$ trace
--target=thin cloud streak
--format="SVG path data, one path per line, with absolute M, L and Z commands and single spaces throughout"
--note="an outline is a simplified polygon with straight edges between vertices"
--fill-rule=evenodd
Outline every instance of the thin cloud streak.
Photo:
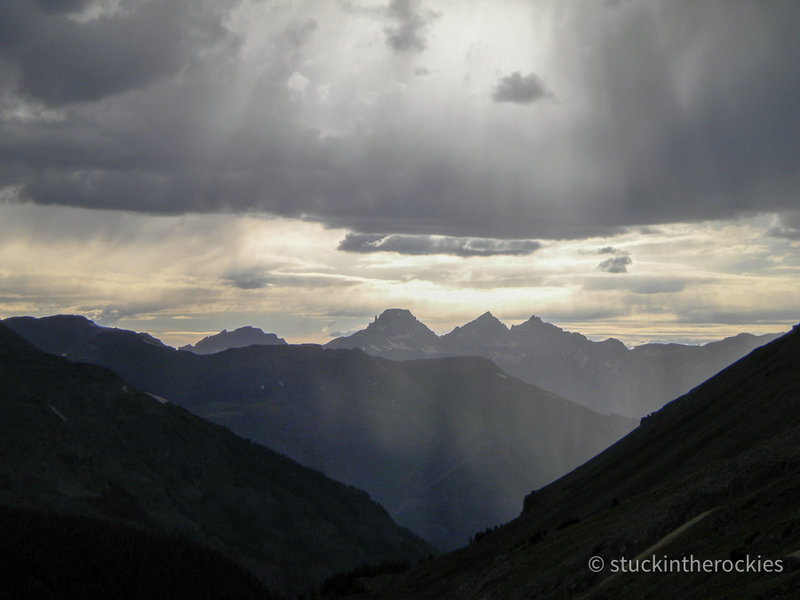
M 541 248 L 541 243 L 533 240 L 504 240 L 481 238 L 470 238 L 392 234 L 388 235 L 379 235 L 348 233 L 338 246 L 339 250 L 358 253 L 393 252 L 404 255 L 420 255 L 443 254 L 463 257 L 484 256 L 518 256 L 529 255 Z

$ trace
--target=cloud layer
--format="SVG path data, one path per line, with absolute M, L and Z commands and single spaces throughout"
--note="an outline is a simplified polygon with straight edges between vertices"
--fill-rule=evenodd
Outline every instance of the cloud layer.
M 496 239 L 409 235 L 394 234 L 390 235 L 349 233 L 339 244 L 338 249 L 343 251 L 361 253 L 384 252 L 395 252 L 399 254 L 412 255 L 444 254 L 464 257 L 477 256 L 493 256 L 497 255 L 516 256 L 529 255 L 541 248 L 541 243 L 533 240 L 500 240 Z
M 629 226 L 717 219 L 794 208 L 800 186 L 800 114 L 796 98 L 800 96 L 800 29 L 795 3 L 637 1 L 611 6 L 566 1 L 530 5 L 412 1 L 319 3 L 313 2 L 90 0 L 63 3 L 6 0 L 0 32 L 0 185 L 18 201 L 171 214 L 220 211 L 253 212 L 308 219 L 361 232 L 520 239 L 558 239 L 610 234 Z M 524 112 L 506 110 L 514 103 L 528 104 Z M 525 49 L 525 56 L 507 52 L 515 46 Z

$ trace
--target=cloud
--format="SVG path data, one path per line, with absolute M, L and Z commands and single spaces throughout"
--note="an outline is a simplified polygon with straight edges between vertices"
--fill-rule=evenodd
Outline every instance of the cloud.
M 272 282 L 272 278 L 263 272 L 258 270 L 252 270 L 250 271 L 243 271 L 228 273 L 222 278 L 225 282 L 236 288 L 246 290 L 267 288 Z
M 397 52 L 421 52 L 428 46 L 424 34 L 428 23 L 435 17 L 434 13 L 423 14 L 420 9 L 418 0 L 391 0 L 386 11 L 388 18 L 394 21 L 392 25 L 385 27 L 386 41 L 388 46 Z
M 627 273 L 627 267 L 632 264 L 632 260 L 628 252 L 610 246 L 606 246 L 597 250 L 596 254 L 612 254 L 613 256 L 601 262 L 597 267 L 598 270 L 610 273 Z
M 494 239 L 393 234 L 389 235 L 378 235 L 350 233 L 339 244 L 338 249 L 343 251 L 361 253 L 384 252 L 394 252 L 407 255 L 420 255 L 439 254 L 454 255 L 464 257 L 506 255 L 528 255 L 541 248 L 541 243 L 533 240 L 502 240 Z
M 304 45 L 318 28 L 318 22 L 312 18 L 305 18 L 307 19 L 293 20 L 286 29 L 286 36 L 287 38 L 293 46 L 298 47 Z
M 34 3 L 42 10 L 46 12 L 76 12 L 81 10 L 91 3 L 92 0 L 34 0 Z
M 496 85 L 492 94 L 492 99 L 496 102 L 500 103 L 504 102 L 522 104 L 530 104 L 550 95 L 541 79 L 534 72 L 523 77 L 518 70 L 510 75 L 501 78 Z
M 793 240 L 800 240 L 800 212 L 794 212 L 792 213 L 786 213 L 776 216 L 772 225 L 767 232 L 768 236 Z
M 794 2 L 755 3 L 628 2 L 614 10 L 573 1 L 537 5 L 537 22 L 560 29 L 562 36 L 537 36 L 532 24 L 519 19 L 520 3 L 419 3 L 397 1 L 353 8 L 350 4 L 301 1 L 289 3 L 188 0 L 121 2 L 119 10 L 83 19 L 99 5 L 72 1 L 63 12 L 51 1 L 5 0 L 0 29 L 0 193 L 14 201 L 160 214 L 233 212 L 300 218 L 351 231 L 496 239 L 577 239 L 673 223 L 700 222 L 794 209 L 800 185 L 796 166 L 800 160 L 800 79 L 790 76 L 800 68 L 800 27 Z M 548 57 L 534 74 L 510 73 L 505 46 Z M 539 102 L 542 118 L 521 118 L 519 111 L 487 110 L 492 102 Z M 414 61 L 398 60 L 426 49 L 427 77 L 416 76 Z M 541 102 L 550 88 L 558 90 L 559 102 Z M 783 223 L 772 234 L 792 237 L 794 230 Z M 465 22 L 474 24 L 469 36 L 456 35 Z
M 8 0 L 4 6 L 4 25 L 0 31 L 0 60 L 16 75 L 2 83 L 10 84 L 14 81 L 19 92 L 25 96 L 52 106 L 92 101 L 146 86 L 186 67 L 198 52 L 213 48 L 229 34 L 222 23 L 224 11 L 212 9 L 208 2 L 198 11 L 185 2 L 143 2 L 104 18 L 82 21 L 68 18 L 67 12 L 84 7 L 87 3 L 74 1 L 59 9 L 55 3 L 39 1 L 36 5 L 49 12 L 40 12 L 31 3 L 20 0 Z M 8 34 L 16 28 L 17 35 Z
M 627 273 L 627 267 L 633 262 L 629 255 L 623 255 L 621 256 L 616 256 L 605 260 L 600 263 L 597 268 L 602 271 L 610 273 Z
M 592 277 L 584 281 L 581 286 L 584 290 L 593 291 L 629 290 L 635 294 L 640 295 L 663 294 L 676 294 L 685 290 L 688 285 L 709 283 L 705 280 L 689 279 L 684 277 L 668 276 L 631 276 L 623 278 Z

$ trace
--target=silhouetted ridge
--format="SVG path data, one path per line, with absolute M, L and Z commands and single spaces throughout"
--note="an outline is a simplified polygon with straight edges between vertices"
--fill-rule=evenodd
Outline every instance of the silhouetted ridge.
M 389 361 L 372 357 L 357 349 L 325 350 L 315 345 L 248 346 L 210 355 L 199 355 L 151 345 L 132 332 L 108 330 L 98 334 L 69 359 L 106 365 L 132 384 L 175 405 L 179 405 L 340 480 L 368 491 L 395 519 L 443 549 L 466 543 L 474 532 L 518 514 L 523 495 L 532 488 L 549 482 L 598 452 L 635 426 L 636 421 L 597 414 L 509 376 L 488 359 L 480 357 L 450 357 L 431 360 Z M 408 321 L 408 314 L 397 313 L 393 315 Z
M 384 560 L 418 560 L 434 551 L 431 546 L 393 523 L 385 510 L 361 490 L 339 483 L 274 452 L 238 437 L 226 429 L 203 420 L 176 406 L 161 403 L 125 382 L 105 366 L 78 363 L 39 351 L 0 323 L 0 489 L 0 504 L 44 511 L 95 516 L 116 524 L 178 534 L 222 552 L 254 572 L 268 588 L 294 594 L 336 572 Z M 105 345 L 119 343 L 121 363 L 140 369 L 166 356 L 200 360 L 204 358 L 157 345 L 132 332 L 104 330 L 82 348 L 97 358 Z
M 755 336 L 744 334 L 702 346 L 689 346 L 678 344 L 649 344 L 629 349 L 620 341 L 610 338 L 602 342 L 594 342 L 579 333 L 568 332 L 533 315 L 526 322 L 507 328 L 489 312 L 439 338 L 405 310 L 391 309 L 365 329 L 345 338 L 338 338 L 325 345 L 330 348 L 360 348 L 371 355 L 400 360 L 446 356 L 476 355 L 490 359 L 510 374 L 551 392 L 603 413 L 624 415 L 639 418 L 689 390 L 756 347 L 774 339 L 777 335 Z M 394 318 L 399 324 L 389 326 Z
M 419 565 L 406 572 L 361 584 L 377 599 L 470 600 L 485 598 L 558 600 L 562 598 L 638 600 L 643 597 L 664 600 L 675 598 L 736 599 L 795 598 L 800 592 L 800 535 L 796 503 L 800 490 L 800 325 L 788 334 L 756 350 L 644 420 L 638 428 L 572 472 L 526 497 L 523 514 L 506 525 L 477 533 L 471 546 Z M 712 570 L 666 571 L 640 561 L 689 557 L 729 565 Z M 636 573 L 614 574 L 612 561 L 638 558 Z M 589 557 L 604 559 L 606 565 L 598 572 L 590 571 Z M 746 570 L 747 560 L 770 567 Z
M 212 336 L 205 337 L 194 345 L 181 346 L 180 350 L 192 352 L 198 354 L 212 354 L 232 348 L 244 347 L 254 345 L 286 345 L 285 340 L 272 333 L 265 333 L 260 329 L 249 326 L 245 326 L 230 332 L 226 330 Z

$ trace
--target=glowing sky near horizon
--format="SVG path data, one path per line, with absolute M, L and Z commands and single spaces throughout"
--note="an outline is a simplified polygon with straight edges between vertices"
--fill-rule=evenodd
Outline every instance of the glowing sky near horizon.
M 657 1 L 374 1 L 302 2 L 181 0 L 7 0 L 0 30 L 0 316 L 80 313 L 108 325 L 147 331 L 176 346 L 249 323 L 291 340 L 321 342 L 364 326 L 386 307 L 405 307 L 440 334 L 489 310 L 509 325 L 536 316 L 595 338 L 615 336 L 630 344 L 654 340 L 702 342 L 745 331 L 760 333 L 786 330 L 800 319 L 800 16 L 796 3 Z

